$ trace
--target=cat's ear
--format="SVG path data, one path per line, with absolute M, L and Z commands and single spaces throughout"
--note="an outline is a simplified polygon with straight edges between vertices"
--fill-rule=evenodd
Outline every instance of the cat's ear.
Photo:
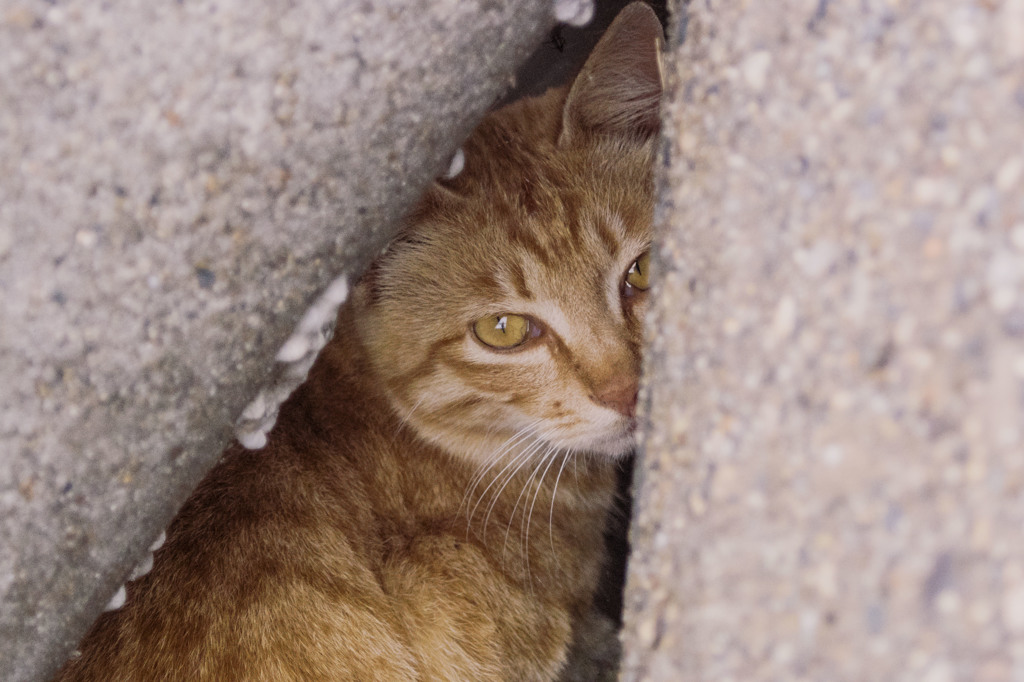
M 596 46 L 573 83 L 564 105 L 562 130 L 559 139 L 559 146 L 570 144 L 580 138 L 593 135 L 625 137 L 643 142 L 656 135 L 660 127 L 660 102 L 663 88 L 661 63 L 662 27 L 653 10 L 643 2 L 634 2 L 621 11 Z

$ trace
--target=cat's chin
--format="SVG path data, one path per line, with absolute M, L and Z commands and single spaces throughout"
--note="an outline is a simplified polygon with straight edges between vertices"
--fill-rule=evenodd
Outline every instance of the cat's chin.
M 587 452 L 608 457 L 614 459 L 627 456 L 635 449 L 637 440 L 636 431 L 636 421 L 631 419 L 619 429 L 611 433 L 595 435 L 590 435 L 585 439 L 565 445 L 574 450 Z
M 631 430 L 625 434 L 616 438 L 600 441 L 596 443 L 588 449 L 592 452 L 610 457 L 616 459 L 627 456 L 635 449 L 636 443 L 636 437 L 635 432 Z

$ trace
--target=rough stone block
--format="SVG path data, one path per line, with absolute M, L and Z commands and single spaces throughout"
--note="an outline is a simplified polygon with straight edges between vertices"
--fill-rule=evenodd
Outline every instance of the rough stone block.
M 1024 680 L 1024 190 L 1024 2 L 832 2 L 813 0 L 734 3 L 693 2 L 676 5 L 675 48 L 669 57 L 665 152 L 648 372 L 650 429 L 638 468 L 637 507 L 627 591 L 624 680 L 930 680 Z
M 509 83 L 512 71 L 553 24 L 551 0 L 319 1 L 115 2 L 13 0 L 0 7 L 0 500 L 0 678 L 13 681 L 46 679 L 108 600 L 233 434 L 232 425 L 262 385 L 292 370 L 273 359 L 305 312 L 336 276 L 353 276 L 392 233 L 397 219 L 429 179 L 442 171 L 460 140 Z M 345 286 L 340 282 L 327 297 L 340 298 Z

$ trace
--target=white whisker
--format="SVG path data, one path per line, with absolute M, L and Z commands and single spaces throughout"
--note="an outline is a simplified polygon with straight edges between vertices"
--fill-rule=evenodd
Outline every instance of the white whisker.
M 549 511 L 549 540 L 552 553 L 552 557 L 556 557 L 553 540 L 553 511 L 560 478 L 570 457 L 575 461 L 575 453 L 571 450 L 567 449 L 564 454 L 562 460 L 556 479 L 552 493 Z
M 525 438 L 536 433 L 536 426 L 542 420 L 538 419 L 519 430 L 503 444 L 501 448 L 489 457 L 472 479 L 463 500 L 463 504 L 467 502 L 491 469 L 502 460 L 505 455 Z M 501 478 L 504 473 L 520 459 L 522 452 L 518 456 L 512 457 L 491 481 L 481 494 L 477 497 L 477 501 L 471 509 L 467 508 L 467 526 L 471 525 L 472 521 L 480 504 L 494 484 Z
M 418 407 L 422 404 L 426 397 L 424 394 L 414 405 L 412 409 L 406 414 L 400 418 L 398 426 L 392 436 L 391 444 L 392 448 L 397 440 L 399 434 L 404 427 L 408 425 L 409 420 Z
M 473 476 L 468 484 L 467 489 L 459 508 L 468 501 L 473 493 L 486 476 L 487 472 L 500 462 L 504 454 L 512 448 L 516 442 L 527 436 L 531 430 L 530 425 L 514 432 L 496 451 L 485 457 L 477 466 Z M 479 449 L 473 454 L 475 455 L 479 454 Z
M 545 445 L 543 440 L 539 439 L 529 447 L 514 460 L 519 462 L 513 471 L 506 476 L 504 482 L 500 487 L 493 495 L 485 517 L 484 526 L 484 535 L 486 535 L 486 531 L 491 514 L 506 487 L 512 481 L 522 468 L 526 465 L 533 459 L 533 455 Z M 518 506 L 519 497 L 516 502 L 509 517 L 508 523 L 511 524 Z M 526 485 L 532 480 L 532 473 L 531 476 Z
M 516 511 L 525 494 L 528 500 L 529 488 L 545 463 L 556 451 L 555 447 L 549 444 L 547 450 L 537 461 L 536 465 L 528 478 L 524 483 L 523 487 L 516 501 L 509 518 L 503 545 L 503 559 L 507 551 L 507 543 Z M 532 581 L 529 560 L 529 549 L 528 544 L 523 544 L 523 553 L 528 580 L 532 589 Z M 528 540 L 527 529 L 525 525 L 527 521 L 527 507 L 524 503 L 523 514 L 523 519 L 520 530 L 521 538 Z M 538 494 L 544 476 L 537 483 L 537 490 Z
M 538 419 L 515 432 L 499 449 L 487 458 L 486 462 L 479 467 L 478 471 L 471 482 L 475 488 L 485 476 L 487 471 L 498 463 L 504 455 L 508 452 L 518 443 L 528 436 L 536 432 L 535 426 L 542 420 Z
M 559 452 L 557 448 L 552 447 L 550 451 L 544 456 L 547 463 L 542 472 L 539 479 L 530 504 L 529 512 L 525 519 L 525 532 L 521 531 L 523 535 L 523 548 L 526 559 L 528 578 L 530 573 L 529 566 L 529 538 L 532 522 L 532 515 L 538 498 L 543 486 L 543 482 L 548 472 L 556 459 Z M 524 515 L 526 510 L 524 505 Z

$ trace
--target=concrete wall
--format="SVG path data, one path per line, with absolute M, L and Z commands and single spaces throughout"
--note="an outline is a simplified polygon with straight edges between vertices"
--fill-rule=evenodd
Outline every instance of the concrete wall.
M 551 0 L 399 0 L 199 1 L 174 2 L 14 0 L 0 4 L 0 532 L 0 680 L 43 680 L 58 666 L 232 435 L 234 423 L 262 386 L 294 385 L 322 337 L 320 324 L 346 289 L 340 280 L 305 325 L 280 364 L 274 356 L 333 277 L 351 277 L 388 238 L 398 217 L 430 178 L 444 170 L 455 146 L 509 83 L 513 69 L 553 26 Z M 253 405 L 242 425 L 242 434 L 257 441 L 273 407 Z
M 731 2 L 691 1 L 673 30 L 676 45 L 666 64 L 669 87 L 655 298 L 650 324 L 648 438 L 638 475 L 633 554 L 627 588 L 624 681 L 831 680 L 1024 681 L 1024 16 L 1024 1 L 911 0 Z

